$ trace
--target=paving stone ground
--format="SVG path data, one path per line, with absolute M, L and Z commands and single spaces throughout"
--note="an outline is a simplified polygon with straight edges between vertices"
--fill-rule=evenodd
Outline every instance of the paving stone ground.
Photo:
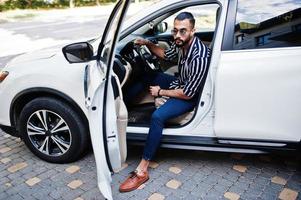
M 113 197 L 118 200 L 135 199 L 140 200 L 147 199 L 158 200 L 163 199 L 170 200 L 185 199 L 189 200 L 200 199 L 206 200 L 227 199 L 259 199 L 270 200 L 274 199 L 293 200 L 301 200 L 301 178 L 300 161 L 292 157 L 273 155 L 256 155 L 221 153 L 194 151 L 160 149 L 150 171 L 150 180 L 137 190 L 129 193 L 118 193 L 119 185 L 127 176 L 130 171 L 134 170 L 139 160 L 143 148 L 129 146 L 127 163 L 122 170 L 112 176 L 112 183 Z M 91 151 L 79 161 L 68 164 L 53 164 L 42 161 L 31 153 L 21 140 L 10 136 L 0 131 L 0 199 L 11 200 L 27 199 L 50 200 L 56 199 L 73 200 L 100 200 L 104 199 L 98 190 L 94 157 Z

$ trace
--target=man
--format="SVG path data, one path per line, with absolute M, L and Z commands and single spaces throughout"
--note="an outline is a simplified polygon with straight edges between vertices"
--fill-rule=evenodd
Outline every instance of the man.
M 138 45 L 145 45 L 150 49 L 152 53 L 161 58 L 171 60 L 178 57 L 179 77 L 172 76 L 162 73 L 154 73 L 143 78 L 147 84 L 153 85 L 149 89 L 150 94 L 155 97 L 160 96 L 166 96 L 170 98 L 158 109 L 152 114 L 151 123 L 147 140 L 145 145 L 142 159 L 136 170 L 120 185 L 119 192 L 128 192 L 137 189 L 138 187 L 149 179 L 148 168 L 150 161 L 153 157 L 160 143 L 164 124 L 167 120 L 181 115 L 193 109 L 196 105 L 199 94 L 199 90 L 201 83 L 205 76 L 205 70 L 209 67 L 210 51 L 198 38 L 194 36 L 195 30 L 195 20 L 192 14 L 188 12 L 182 12 L 174 19 L 174 28 L 172 32 L 174 38 L 174 42 L 169 50 L 165 50 L 147 40 L 142 39 L 138 39 L 134 42 Z

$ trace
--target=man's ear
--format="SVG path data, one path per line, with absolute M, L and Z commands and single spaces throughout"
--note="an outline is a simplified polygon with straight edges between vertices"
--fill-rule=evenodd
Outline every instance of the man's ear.
M 194 27 L 191 32 L 192 36 L 195 34 L 196 29 Z

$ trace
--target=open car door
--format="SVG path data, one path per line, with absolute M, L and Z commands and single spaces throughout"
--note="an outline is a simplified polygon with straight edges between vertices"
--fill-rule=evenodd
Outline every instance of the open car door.
M 127 111 L 122 99 L 121 87 L 118 79 L 114 74 L 112 68 L 116 43 L 119 37 L 119 33 L 124 16 L 130 0 L 119 0 L 113 10 L 105 29 L 101 42 L 99 46 L 96 60 L 92 61 L 86 66 L 85 73 L 85 102 L 88 109 L 88 114 L 90 134 L 97 168 L 98 187 L 106 199 L 112 199 L 111 180 L 111 174 L 115 170 L 121 167 L 122 162 L 124 162 L 126 158 L 126 141 Z

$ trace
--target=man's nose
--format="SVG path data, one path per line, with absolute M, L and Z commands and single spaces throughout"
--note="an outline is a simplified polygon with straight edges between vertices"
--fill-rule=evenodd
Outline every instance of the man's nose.
M 175 34 L 174 35 L 174 39 L 181 38 L 182 37 L 179 31 Z

